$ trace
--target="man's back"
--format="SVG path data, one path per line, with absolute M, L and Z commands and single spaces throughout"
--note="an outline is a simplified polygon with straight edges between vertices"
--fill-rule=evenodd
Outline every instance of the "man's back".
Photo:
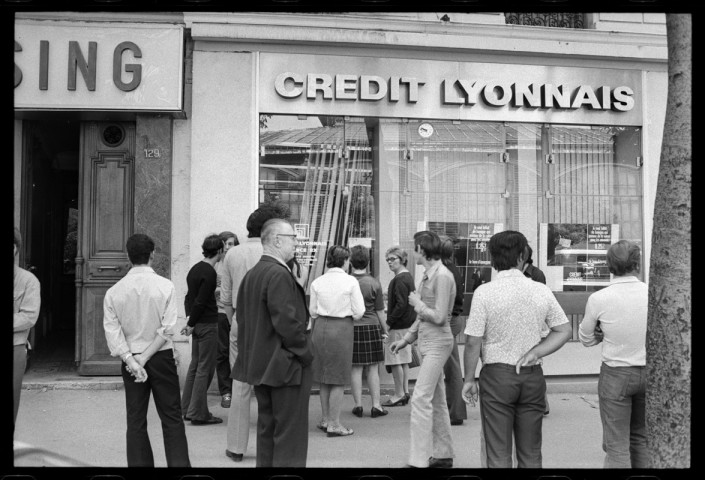
M 144 351 L 154 338 L 158 329 L 162 328 L 162 320 L 167 312 L 167 307 L 172 303 L 175 290 L 173 283 L 169 280 L 160 276 L 150 267 L 140 266 L 133 268 L 119 281 L 106 292 L 106 302 L 117 317 L 128 344 L 136 352 Z M 172 341 L 169 339 L 162 349 L 172 348 Z
M 245 242 L 231 248 L 226 254 L 222 262 L 220 300 L 225 305 L 235 307 L 237 302 L 237 293 L 241 283 L 246 273 L 257 264 L 261 257 L 263 252 L 263 248 L 259 237 L 247 238 Z
M 473 302 L 468 322 L 472 329 L 471 335 L 484 337 L 482 358 L 484 363 L 500 363 L 515 364 L 520 357 L 541 341 L 541 330 L 544 323 L 550 327 L 567 322 L 566 317 L 549 288 L 524 276 L 519 270 L 512 269 L 499 272 L 496 279 L 479 287 L 474 293 Z

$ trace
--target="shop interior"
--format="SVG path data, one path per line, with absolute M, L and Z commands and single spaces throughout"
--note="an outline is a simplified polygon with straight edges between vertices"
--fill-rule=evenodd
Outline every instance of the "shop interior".
M 260 202 L 286 203 L 300 236 L 297 254 L 309 267 L 309 282 L 323 273 L 327 246 L 364 244 L 372 249 L 370 271 L 386 286 L 392 277 L 384 262 L 385 249 L 397 244 L 411 252 L 414 232 L 429 229 L 454 239 L 456 264 L 465 275 L 466 314 L 474 288 L 494 277 L 487 246 L 490 236 L 501 230 L 518 230 L 525 234 L 534 251 L 534 264 L 545 271 L 558 298 L 580 293 L 583 303 L 588 294 L 610 283 L 604 255 L 609 244 L 623 238 L 643 244 L 641 148 L 641 133 L 639 127 L 539 124 L 413 119 L 262 114 L 260 118 Z M 574 315 L 576 329 L 582 315 Z
M 20 229 L 23 235 L 23 247 L 20 256 L 20 266 L 32 272 L 39 279 L 41 287 L 41 308 L 39 318 L 29 337 L 31 347 L 28 356 L 28 370 L 73 371 L 76 366 L 76 298 L 75 279 L 78 233 L 80 122 L 73 120 L 24 120 L 23 125 L 24 133 L 22 179 L 23 209 Z

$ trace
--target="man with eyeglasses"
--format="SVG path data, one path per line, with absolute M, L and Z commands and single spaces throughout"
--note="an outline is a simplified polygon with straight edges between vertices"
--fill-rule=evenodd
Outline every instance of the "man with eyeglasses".
M 250 214 L 246 225 L 248 236 L 245 241 L 229 249 L 222 261 L 220 298 L 230 325 L 229 350 L 232 384 L 231 392 L 232 396 L 231 403 L 228 414 L 226 456 L 237 462 L 242 461 L 247 449 L 249 441 L 250 405 L 253 392 L 252 386 L 235 379 L 232 373 L 232 369 L 238 355 L 237 339 L 238 335 L 238 322 L 234 320 L 239 314 L 234 307 L 237 303 L 239 287 L 246 273 L 255 266 L 262 256 L 263 250 L 260 236 L 264 223 L 273 218 L 286 218 L 286 212 L 281 209 L 271 205 L 262 205 Z
M 233 370 L 233 379 L 253 386 L 258 403 L 256 467 L 305 467 L 307 458 L 309 397 L 312 383 L 312 344 L 307 326 L 309 314 L 303 289 L 286 264 L 293 258 L 297 242 L 292 225 L 287 220 L 274 218 L 266 222 L 262 229 L 263 254 L 258 263 L 244 276 L 237 294 L 238 354 Z

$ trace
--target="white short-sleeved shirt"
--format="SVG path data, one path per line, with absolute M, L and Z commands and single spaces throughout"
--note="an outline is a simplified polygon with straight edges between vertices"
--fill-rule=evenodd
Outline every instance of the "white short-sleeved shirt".
M 522 356 L 541 341 L 542 326 L 554 327 L 568 322 L 567 317 L 548 286 L 525 277 L 517 268 L 498 272 L 495 280 L 480 286 L 474 291 L 469 315 L 464 334 L 483 338 L 481 355 L 483 364 L 500 363 L 515 365 Z
M 325 316 L 343 318 L 351 315 L 354 320 L 360 319 L 365 311 L 365 305 L 358 280 L 344 271 L 340 268 L 330 268 L 326 273 L 313 281 L 310 287 L 310 303 L 309 310 L 311 317 Z

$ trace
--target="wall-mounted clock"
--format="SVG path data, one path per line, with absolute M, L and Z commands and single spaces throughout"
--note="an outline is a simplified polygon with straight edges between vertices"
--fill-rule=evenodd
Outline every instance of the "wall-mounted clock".
M 434 130 L 433 126 L 429 123 L 421 123 L 418 128 L 418 134 L 423 138 L 428 138 L 433 134 Z

